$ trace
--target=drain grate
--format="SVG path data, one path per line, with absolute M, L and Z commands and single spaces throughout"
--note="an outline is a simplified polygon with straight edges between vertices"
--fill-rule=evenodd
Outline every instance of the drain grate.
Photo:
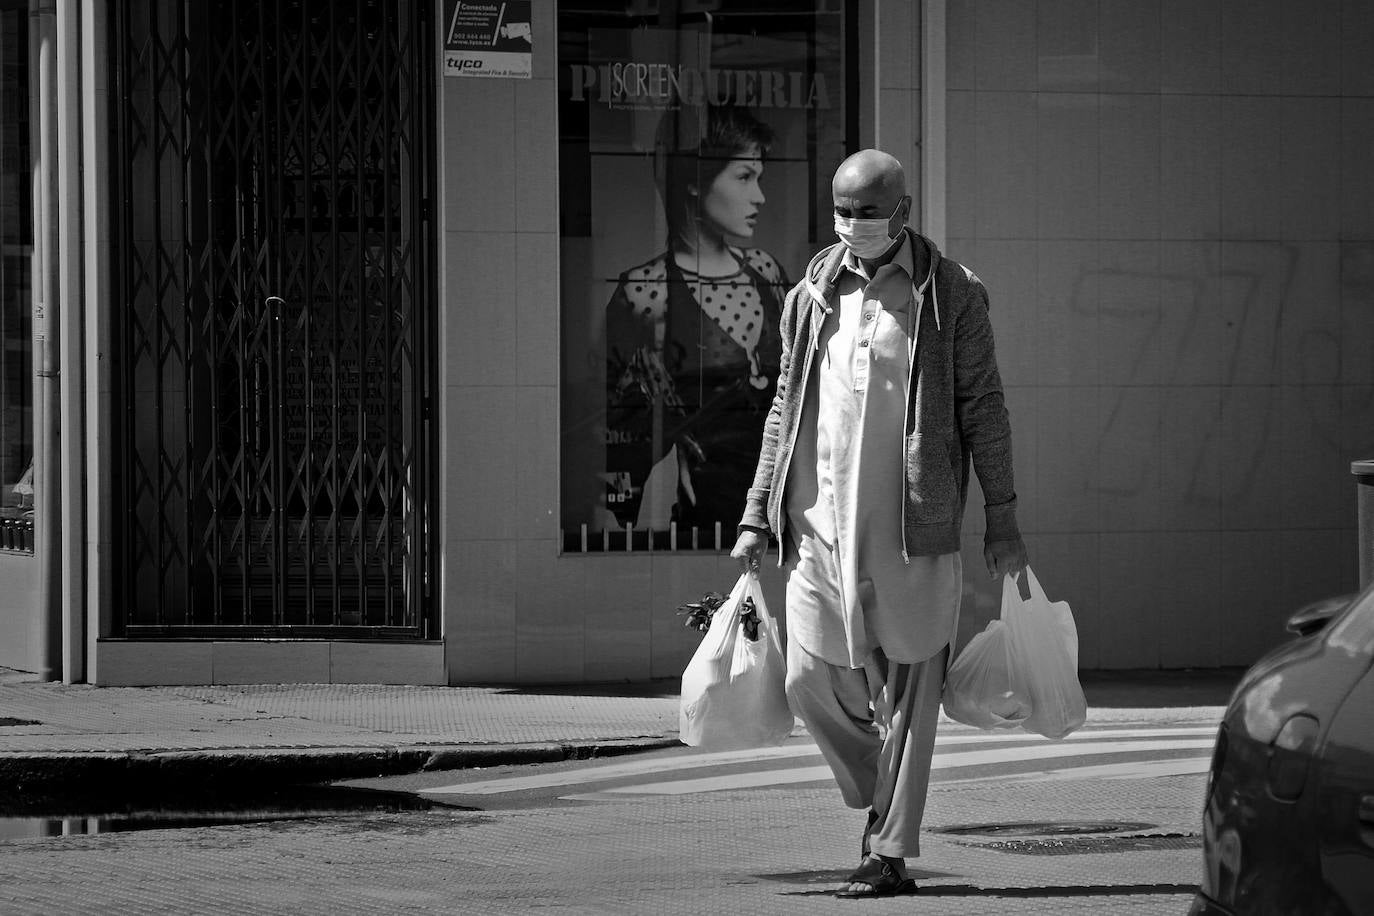
M 1015 854 L 1048 856 L 1201 849 L 1202 843 L 1201 836 L 1197 834 L 1152 834 L 1131 836 L 1078 837 L 996 841 L 989 843 L 965 843 L 961 845 Z
M 960 845 L 1023 855 L 1069 855 L 1191 849 L 1201 847 L 1201 837 L 1194 833 L 1149 833 L 1144 831 L 1157 830 L 1158 825 L 1144 822 L 1102 821 L 1067 821 L 1063 822 L 1025 822 L 972 824 L 947 827 L 934 832 L 966 839 Z
M 944 828 L 934 832 L 956 836 L 1018 837 L 1053 837 L 1070 835 L 1117 834 L 1125 832 L 1138 832 L 1154 828 L 1158 825 L 1143 822 L 1083 821 L 1062 822 L 1022 822 L 961 825 Z
M 22 719 L 7 717 L 0 717 L 0 727 L 40 725 L 40 722 L 33 720 Z

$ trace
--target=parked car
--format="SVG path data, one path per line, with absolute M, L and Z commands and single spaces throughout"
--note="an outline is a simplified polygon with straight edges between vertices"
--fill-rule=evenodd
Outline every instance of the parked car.
M 1204 878 L 1190 912 L 1194 916 L 1249 916 L 1255 914 L 1366 916 L 1374 913 L 1374 584 L 1360 594 L 1317 602 L 1298 611 L 1287 624 L 1297 637 L 1272 651 L 1248 670 L 1234 692 L 1220 728 L 1209 775 L 1203 820 Z

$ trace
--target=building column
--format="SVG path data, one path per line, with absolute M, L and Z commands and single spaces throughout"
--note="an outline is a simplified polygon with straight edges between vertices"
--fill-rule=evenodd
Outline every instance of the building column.
M 62 680 L 69 684 L 85 680 L 85 600 L 86 470 L 84 462 L 85 422 L 84 323 L 83 318 L 84 281 L 83 270 L 84 236 L 82 171 L 84 110 L 82 84 L 86 66 L 82 50 L 80 0 L 57 0 L 56 19 L 57 103 L 57 181 L 59 294 L 65 305 L 57 339 L 61 372 L 59 382 L 61 506 L 56 520 L 60 528 L 60 609 L 62 625 Z
M 34 242 L 32 271 L 34 368 L 34 545 L 37 579 L 31 666 L 40 679 L 51 680 L 61 677 L 62 637 L 60 527 L 60 469 L 58 345 L 60 280 L 57 188 L 58 116 L 56 0 L 30 0 L 30 35 L 33 75 L 31 95 Z
M 946 0 L 922 0 L 919 27 L 921 35 L 920 110 L 921 186 L 922 224 L 926 235 L 943 248 L 947 247 L 946 224 Z

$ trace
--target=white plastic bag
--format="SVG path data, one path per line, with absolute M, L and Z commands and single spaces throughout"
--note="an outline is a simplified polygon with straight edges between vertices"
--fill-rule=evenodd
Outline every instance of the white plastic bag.
M 946 715 L 954 721 L 986 730 L 1015 727 L 1025 721 L 1030 713 L 1030 701 L 1023 685 L 1015 683 L 1007 629 L 1002 619 L 995 619 L 981 632 L 974 636 L 958 655 L 947 672 L 943 703 Z
M 769 614 L 755 572 L 743 573 L 727 599 L 712 616 L 710 627 L 682 675 L 679 724 L 682 743 L 711 751 L 779 745 L 791 734 L 795 722 L 785 697 L 785 664 L 775 619 Z M 751 598 L 760 620 L 756 640 L 748 639 L 741 625 L 741 607 L 746 597 Z
M 1030 700 L 1030 714 L 1021 725 L 1024 730 L 1055 739 L 1064 737 L 1082 725 L 1086 717 L 1086 700 L 1078 679 L 1078 637 L 1068 602 L 1050 602 L 1031 569 L 1025 568 L 1031 598 L 1022 600 L 1015 577 L 1006 576 L 1003 583 L 1002 620 L 1007 630 L 1015 679 L 1025 687 Z

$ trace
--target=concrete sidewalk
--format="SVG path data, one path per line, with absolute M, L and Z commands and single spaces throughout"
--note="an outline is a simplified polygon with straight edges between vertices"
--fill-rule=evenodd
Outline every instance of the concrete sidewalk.
M 0 671 L 0 791 L 76 793 L 270 780 L 283 783 L 600 756 L 678 743 L 678 681 L 567 687 L 417 687 L 362 685 L 290 685 L 112 688 L 37 682 L 20 673 Z M 1089 722 L 1178 721 L 1218 718 L 1240 671 L 1220 670 L 1083 673 L 1090 706 Z

